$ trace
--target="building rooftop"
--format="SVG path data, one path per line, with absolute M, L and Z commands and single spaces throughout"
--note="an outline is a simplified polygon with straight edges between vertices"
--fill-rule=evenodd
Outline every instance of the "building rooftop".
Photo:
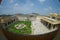
M 60 21 L 50 18 L 46 17 L 42 18 L 42 19 L 52 24 L 60 24 Z
M 51 13 L 49 16 L 58 17 L 60 18 L 60 14 L 55 13 Z

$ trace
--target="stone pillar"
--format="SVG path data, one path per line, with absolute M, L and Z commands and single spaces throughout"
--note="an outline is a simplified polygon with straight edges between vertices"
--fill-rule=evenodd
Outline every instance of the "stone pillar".
M 47 28 L 49 28 L 49 23 L 47 23 Z
M 53 24 L 51 24 L 51 29 L 53 29 Z

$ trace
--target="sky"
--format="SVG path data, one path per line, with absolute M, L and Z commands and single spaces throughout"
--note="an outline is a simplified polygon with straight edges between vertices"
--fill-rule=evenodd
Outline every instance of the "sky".
M 56 13 L 60 14 L 60 4 L 59 0 L 2 0 L 2 2 L 0 6 L 0 15 L 3 14 L 15 14 L 19 13 L 28 14 L 33 13 L 37 13 L 41 15 L 46 15 L 52 13 Z

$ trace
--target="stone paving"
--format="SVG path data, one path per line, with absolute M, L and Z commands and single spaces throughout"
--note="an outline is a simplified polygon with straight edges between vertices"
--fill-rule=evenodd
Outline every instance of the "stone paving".
M 32 34 L 44 34 L 50 32 L 55 30 L 50 30 L 39 21 L 41 20 L 36 20 L 32 21 Z

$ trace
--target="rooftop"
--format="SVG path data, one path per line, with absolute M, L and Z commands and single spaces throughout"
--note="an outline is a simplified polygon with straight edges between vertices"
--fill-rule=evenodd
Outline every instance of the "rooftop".
M 42 19 L 52 24 L 60 24 L 60 21 L 47 17 L 46 17 L 42 18 Z

